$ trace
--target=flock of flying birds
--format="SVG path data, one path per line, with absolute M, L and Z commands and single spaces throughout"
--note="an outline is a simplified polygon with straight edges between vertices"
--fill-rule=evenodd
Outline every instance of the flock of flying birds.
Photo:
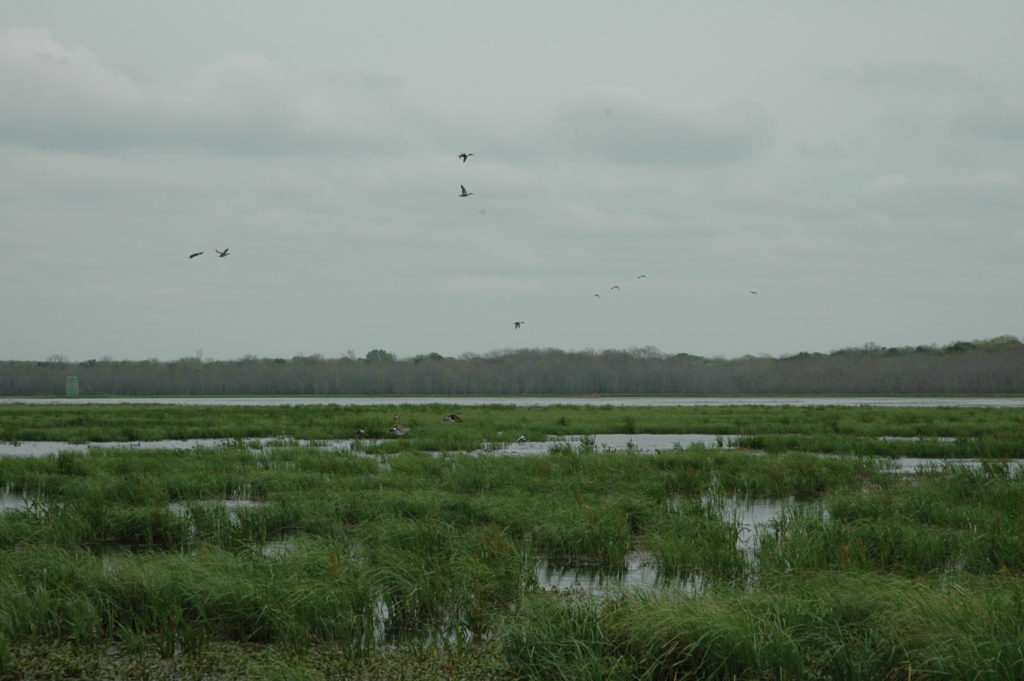
M 469 192 L 464 185 L 460 184 L 460 191 L 459 197 L 467 197 L 473 195 L 475 192 Z M 467 162 L 469 158 L 476 154 L 464 152 L 456 155 L 463 163 Z M 214 249 L 220 259 L 229 255 L 229 249 L 225 248 L 222 250 Z M 190 254 L 188 259 L 193 259 L 204 254 L 206 251 L 199 251 Z M 515 329 L 519 329 L 527 322 L 519 320 L 513 322 Z M 621 290 L 621 286 L 615 283 L 610 290 L 615 291 Z M 641 274 L 636 279 L 647 279 L 647 274 Z M 600 293 L 593 293 L 594 298 L 600 298 Z M 758 291 L 750 291 L 750 294 L 757 295 Z
M 229 250 L 230 249 L 226 248 L 222 250 L 214 249 L 218 256 L 222 258 L 229 255 Z M 193 259 L 204 254 L 206 251 L 198 251 L 200 252 L 195 252 L 189 255 L 189 259 Z
M 467 197 L 473 195 L 474 193 L 467 190 L 465 186 L 460 184 L 461 193 L 457 196 L 462 197 Z M 475 155 L 472 153 L 464 152 L 457 155 L 457 158 L 461 159 L 464 164 L 470 157 Z M 525 325 L 525 321 L 513 321 L 514 328 L 518 329 Z M 611 286 L 611 290 L 616 291 L 622 290 L 619 284 Z M 637 277 L 637 279 L 646 279 L 648 275 L 642 274 Z M 595 292 L 594 297 L 600 299 L 600 294 Z

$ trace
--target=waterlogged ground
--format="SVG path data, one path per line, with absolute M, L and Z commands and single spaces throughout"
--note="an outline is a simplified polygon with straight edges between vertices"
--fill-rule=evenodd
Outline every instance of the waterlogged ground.
M 35 457 L 53 455 L 66 451 L 84 453 L 91 449 L 130 448 L 181 450 L 237 445 L 234 439 L 212 438 L 194 438 L 190 439 L 148 441 L 75 443 L 52 441 L 0 442 L 0 456 L 18 456 Z M 609 451 L 629 450 L 646 453 L 682 448 L 697 444 L 713 447 L 729 447 L 729 436 L 702 434 L 598 434 L 593 436 L 593 445 L 599 449 Z M 474 454 L 519 455 L 547 454 L 553 444 L 565 444 L 578 447 L 583 435 L 551 436 L 542 441 L 501 443 L 472 450 Z M 305 440 L 284 441 L 280 438 L 244 438 L 244 446 L 257 450 L 276 444 L 286 444 L 292 446 L 310 446 L 331 451 L 358 451 L 367 444 L 366 440 L 350 439 L 309 441 Z M 376 444 L 378 439 L 369 443 Z
M 491 455 L 530 456 L 548 454 L 554 447 L 565 446 L 579 450 L 582 443 L 599 451 L 629 451 L 645 454 L 682 449 L 696 445 L 720 449 L 735 449 L 733 442 L 736 436 L 693 433 L 665 434 L 619 434 L 549 436 L 546 440 L 490 444 L 467 452 L 476 455 Z M 311 447 L 328 451 L 360 453 L 368 441 L 356 439 L 326 440 L 286 440 L 266 437 L 240 440 L 213 438 L 150 441 L 77 443 L 50 441 L 0 442 L 0 457 L 44 457 L 66 452 L 86 453 L 92 450 L 115 449 L 184 450 L 241 445 L 253 451 L 261 451 L 276 445 Z M 906 474 L 952 466 L 979 468 L 985 464 L 982 460 L 965 458 L 932 458 L 888 456 L 883 463 L 893 471 Z M 1013 471 L 1024 469 L 1024 458 L 1001 460 Z M 891 437 L 880 438 L 895 441 L 921 441 L 923 438 Z M 927 438 L 930 440 L 952 442 L 954 438 Z M 819 454 L 823 456 L 835 456 L 831 454 Z M 382 441 L 370 441 L 374 444 Z
M 466 409 L 464 424 L 442 423 L 435 407 L 401 409 L 401 422 L 415 426 L 410 437 L 386 437 L 394 411 L 274 409 L 219 413 L 50 407 L 48 412 L 0 407 L 0 432 L 16 436 L 0 448 L 0 678 L 180 679 L 559 678 L 788 678 L 1024 678 L 1024 420 L 1019 409 L 699 408 L 655 412 L 601 406 L 590 409 Z M 334 433 L 371 428 L 382 435 L 356 440 L 295 436 L 315 433 L 326 416 Z M 140 441 L 139 434 L 183 431 L 192 424 L 222 436 Z

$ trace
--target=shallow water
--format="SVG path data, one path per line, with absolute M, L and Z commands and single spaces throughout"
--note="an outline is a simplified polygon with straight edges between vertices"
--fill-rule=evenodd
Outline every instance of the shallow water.
M 759 545 L 761 534 L 771 529 L 774 522 L 780 519 L 784 513 L 794 505 L 795 501 L 793 497 L 776 499 L 758 498 L 742 498 L 733 496 L 719 499 L 704 499 L 704 504 L 715 511 L 722 520 L 736 526 L 738 532 L 736 547 L 746 555 L 750 562 L 753 558 L 753 554 Z
M 239 440 L 218 438 L 189 439 L 136 442 L 96 442 L 81 444 L 56 441 L 28 441 L 16 443 L 0 442 L 0 456 L 39 457 L 57 454 L 63 452 L 87 452 L 91 449 L 125 449 L 138 448 L 168 450 L 186 450 L 232 445 Z M 726 446 L 730 436 L 703 434 L 603 434 L 594 436 L 596 450 L 625 450 L 632 449 L 640 453 L 650 453 L 698 444 L 710 447 Z M 331 451 L 352 451 L 356 443 L 376 443 L 380 441 L 347 439 L 315 441 L 274 438 L 246 438 L 242 440 L 249 449 L 259 450 L 275 446 L 312 446 Z M 481 449 L 470 452 L 477 454 L 519 455 L 547 454 L 552 446 L 562 443 L 579 446 L 582 436 L 552 437 L 544 441 L 514 442 L 501 445 L 493 449 Z
M 682 434 L 599 434 L 591 436 L 594 441 L 594 449 L 598 451 L 635 451 L 639 453 L 651 453 L 688 447 L 695 444 L 699 444 L 709 447 L 727 447 L 731 435 L 699 434 L 686 433 Z M 566 444 L 578 449 L 583 443 L 583 436 L 577 435 L 568 436 L 551 436 L 545 441 L 511 442 L 492 450 L 477 450 L 473 453 L 482 453 L 502 455 L 536 455 L 547 454 L 554 445 Z
M 689 593 L 700 593 L 706 586 L 705 580 L 698 574 L 668 577 L 662 576 L 653 555 L 646 551 L 633 551 L 628 554 L 621 569 L 586 565 L 565 566 L 548 560 L 540 560 L 536 572 L 537 582 L 541 589 L 578 590 L 597 595 L 611 594 L 624 589 L 654 590 L 664 588 L 679 589 Z M 700 502 L 726 523 L 733 524 L 737 529 L 736 547 L 744 553 L 748 562 L 754 565 L 761 534 L 771 531 L 774 522 L 796 503 L 793 497 L 776 499 L 729 497 L 715 498 L 704 496 Z M 693 498 L 678 497 L 668 502 L 670 508 L 680 509 Z
M 1010 474 L 1019 474 L 1024 472 L 1024 459 L 997 459 L 984 461 L 973 459 L 944 459 L 904 457 L 886 460 L 891 462 L 891 470 L 896 473 L 908 474 L 932 471 L 941 471 L 948 467 L 963 467 L 976 470 L 980 469 L 987 465 L 995 466 L 1006 465 Z
M 197 439 L 136 442 L 97 442 L 82 444 L 54 441 L 0 442 L 0 456 L 41 457 L 67 452 L 87 453 L 91 449 L 128 449 L 137 448 L 171 450 L 183 450 L 234 445 L 237 439 L 201 438 Z M 710 448 L 730 449 L 734 435 L 679 433 L 673 434 L 601 434 L 592 436 L 595 451 L 634 451 L 643 455 L 700 445 Z M 527 456 L 548 454 L 553 446 L 566 445 L 578 450 L 582 445 L 584 436 L 552 436 L 542 441 L 514 442 L 502 444 L 493 449 L 484 448 L 468 452 L 477 455 L 494 455 Z M 897 458 L 877 457 L 894 473 L 908 474 L 931 470 L 940 470 L 947 465 L 981 468 L 986 463 L 975 459 L 942 459 L 909 457 Z M 242 441 L 250 450 L 259 451 L 275 446 L 314 446 L 331 451 L 360 453 L 356 443 L 377 441 L 346 439 L 323 441 L 294 440 L 277 438 L 247 438 Z M 993 461 L 1006 464 L 1012 473 L 1021 473 L 1024 469 L 1024 458 Z M 823 453 L 818 456 L 843 458 L 845 455 Z M 758 455 L 764 452 L 754 450 Z
M 661 578 L 653 555 L 645 551 L 632 551 L 626 555 L 623 567 L 617 569 L 590 565 L 564 566 L 543 559 L 539 561 L 535 573 L 539 588 L 547 590 L 577 590 L 596 595 L 610 594 L 625 589 L 651 590 L 661 588 L 680 589 L 690 593 L 698 593 L 704 588 L 704 580 L 698 575 L 694 574 L 676 578 Z
M 220 505 L 227 509 L 234 520 L 235 516 L 234 510 L 244 508 L 251 508 L 265 505 L 266 502 L 243 498 L 231 498 L 229 499 L 223 499 L 192 501 L 188 502 L 172 502 L 168 504 L 168 508 L 172 513 L 183 516 L 189 513 L 189 506 L 194 504 L 207 505 Z
M 0 456 L 31 457 L 40 457 L 67 452 L 87 453 L 91 449 L 126 449 L 189 450 L 200 448 L 212 448 L 236 444 L 239 440 L 231 438 L 195 438 L 148 441 L 71 443 L 58 441 L 24 441 L 16 443 L 0 442 Z M 348 439 L 325 441 L 310 441 L 265 437 L 263 438 L 245 438 L 241 440 L 250 449 L 259 450 L 273 446 L 315 446 L 332 451 L 349 451 L 356 440 Z
M 11 510 L 28 510 L 32 505 L 32 501 L 18 493 L 13 493 L 6 490 L 0 492 L 0 512 Z

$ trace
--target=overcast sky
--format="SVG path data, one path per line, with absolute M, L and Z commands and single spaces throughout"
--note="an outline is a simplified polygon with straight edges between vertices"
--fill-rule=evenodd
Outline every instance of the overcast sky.
M 707 356 L 784 355 L 877 343 L 889 347 L 1024 334 L 1024 4 L 1021 0 L 757 0 L 430 2 L 48 0 L 44 2 L 0 0 L 0 359 L 146 359 L 335 356 L 381 348 L 403 357 L 432 352 L 453 356 L 514 348 L 617 349 L 646 346 Z

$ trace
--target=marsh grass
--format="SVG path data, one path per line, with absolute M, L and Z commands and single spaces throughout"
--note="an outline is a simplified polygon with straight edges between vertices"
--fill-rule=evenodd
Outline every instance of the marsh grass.
M 737 447 L 763 450 L 770 453 L 794 451 L 829 453 L 857 456 L 877 456 L 923 458 L 955 458 L 992 459 L 1022 457 L 1021 438 L 1019 434 L 1001 433 L 996 435 L 986 435 L 978 437 L 961 437 L 949 440 L 940 439 L 935 435 L 924 436 L 919 439 L 898 440 L 850 435 L 806 435 L 800 434 L 743 436 L 733 439 L 732 444 Z
M 1024 672 L 1024 642 L 1021 613 L 1021 587 L 1015 580 L 946 579 L 918 581 L 893 576 L 839 573 L 820 576 L 787 577 L 773 580 L 754 593 L 737 586 L 723 586 L 696 596 L 681 593 L 624 593 L 616 598 L 601 600 L 579 595 L 561 598 L 529 597 L 501 631 L 502 650 L 516 678 L 535 679 L 617 678 L 628 679 L 825 679 L 952 678 L 1016 679 Z
M 824 499 L 825 508 L 796 507 L 777 521 L 774 532 L 761 540 L 759 558 L 765 571 L 813 569 L 847 569 L 852 567 L 908 574 L 935 573 L 960 570 L 976 574 L 993 574 L 1006 569 L 1017 575 L 1024 570 L 1024 486 L 1020 475 L 1002 471 L 948 466 L 944 473 L 933 472 L 910 479 L 900 479 L 880 493 L 868 495 L 848 490 L 831 494 Z
M 655 453 L 597 451 L 592 438 L 554 445 L 549 455 L 497 456 L 460 453 L 523 432 L 585 433 L 627 426 L 642 432 L 773 432 L 773 428 L 846 441 L 896 430 L 950 431 L 1011 442 L 1019 414 L 928 413 L 862 409 L 605 410 L 585 408 L 462 410 L 463 424 L 444 424 L 426 407 L 402 412 L 402 420 L 426 433 L 387 441 L 384 453 L 337 452 L 299 444 L 288 438 L 391 424 L 391 414 L 369 409 L 250 411 L 205 414 L 199 425 L 232 437 L 244 430 L 288 436 L 255 448 L 241 440 L 191 450 L 99 449 L 34 458 L 0 458 L 0 486 L 32 502 L 0 512 L 0 673 L 15 678 L 24 671 L 26 650 L 114 647 L 140 659 L 198 659 L 225 646 L 256 646 L 285 656 L 269 667 L 299 677 L 316 650 L 330 648 L 350 659 L 378 658 L 398 645 L 422 661 L 445 650 L 457 656 L 495 644 L 489 673 L 515 678 L 962 678 L 973 664 L 979 678 L 1020 679 L 1021 581 L 1024 564 L 1024 480 L 1016 468 L 994 458 L 973 469 L 948 464 L 926 473 L 898 475 L 886 459 L 788 451 L 767 454 L 699 447 Z M 621 574 L 635 551 L 650 557 L 663 579 L 655 594 L 606 591 L 602 597 L 537 589 L 537 565 L 587 567 L 610 576 Z M 728 509 L 747 500 L 784 503 L 785 509 L 752 550 L 739 546 L 740 520 Z M 181 414 L 163 407 L 140 416 L 138 428 L 180 427 Z M 109 415 L 75 406 L 61 428 L 82 428 Z M 692 575 L 702 583 L 696 595 L 661 586 Z M 17 429 L 38 416 L 29 409 L 5 427 Z M 907 444 L 881 440 L 883 457 Z
M 6 441 L 50 440 L 71 442 L 146 441 L 170 439 L 288 437 L 309 440 L 331 440 L 355 437 L 357 430 L 364 430 L 369 438 L 385 438 L 396 414 L 413 430 L 402 440 L 423 442 L 413 448 L 452 452 L 465 442 L 508 442 L 523 433 L 536 440 L 548 435 L 571 435 L 609 433 L 705 433 L 728 435 L 793 435 L 878 437 L 972 438 L 1019 439 L 1024 429 L 1024 409 L 916 408 L 809 406 L 616 407 L 577 405 L 556 405 L 545 407 L 518 407 L 507 405 L 460 406 L 463 423 L 442 423 L 441 418 L 453 410 L 450 404 L 430 404 L 378 406 L 307 405 L 291 406 L 226 406 L 134 404 L 98 405 L 0 404 L 0 433 Z

